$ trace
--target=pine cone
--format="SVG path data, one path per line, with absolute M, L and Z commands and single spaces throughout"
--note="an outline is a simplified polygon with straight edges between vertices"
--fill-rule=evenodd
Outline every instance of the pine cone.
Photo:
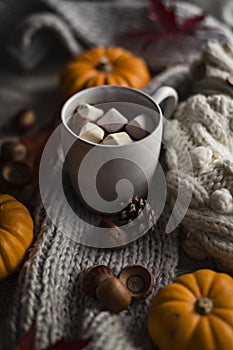
M 157 221 L 157 217 L 155 212 L 146 199 L 136 196 L 132 198 L 131 198 L 126 208 L 120 212 L 119 217 L 119 218 L 123 225 L 128 223 L 133 224 L 135 219 L 139 217 L 139 223 L 137 220 L 137 226 L 139 225 L 140 232 L 141 231 L 147 232 L 150 228 L 152 229 Z

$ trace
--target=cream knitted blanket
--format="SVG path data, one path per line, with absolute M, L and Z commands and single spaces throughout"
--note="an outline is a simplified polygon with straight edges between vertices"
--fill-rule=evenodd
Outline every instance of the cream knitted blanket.
M 183 229 L 183 237 L 182 247 L 191 256 L 199 259 L 212 258 L 219 269 L 233 273 L 232 259 L 233 255 L 233 99 L 233 88 L 227 80 L 233 72 L 233 43 L 226 43 L 222 45 L 216 42 L 210 42 L 204 51 L 200 60 L 191 67 L 192 74 L 194 81 L 194 91 L 214 94 L 210 96 L 198 94 L 191 97 L 185 102 L 180 104 L 171 123 L 167 125 L 166 136 L 171 144 L 172 152 L 167 154 L 167 161 L 169 168 L 167 176 L 167 182 L 174 201 L 177 194 L 177 187 L 178 181 L 188 191 L 193 191 L 192 200 L 182 223 Z M 184 146 L 188 149 L 193 169 L 193 174 L 187 173 L 187 159 L 183 159 Z M 176 138 L 173 137 L 171 126 L 177 130 Z M 179 163 L 179 174 L 176 169 Z

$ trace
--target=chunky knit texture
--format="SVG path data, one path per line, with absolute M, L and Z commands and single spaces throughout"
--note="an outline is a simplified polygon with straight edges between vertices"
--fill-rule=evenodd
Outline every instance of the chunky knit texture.
M 124 349 L 153 349 L 146 329 L 149 310 L 152 299 L 159 287 L 172 281 L 176 274 L 178 259 L 178 245 L 176 233 L 165 235 L 164 228 L 168 217 L 167 213 L 160 219 L 155 232 L 131 244 L 127 247 L 118 251 L 90 249 L 79 245 L 71 241 L 54 227 L 40 204 L 36 210 L 34 219 L 35 223 L 36 242 L 33 246 L 24 268 L 21 273 L 15 298 L 12 306 L 9 311 L 9 305 L 12 301 L 13 288 L 9 285 L 10 291 L 6 293 L 7 283 L 0 288 L 4 309 L 0 310 L 9 313 L 9 322 L 0 323 L 0 349 L 11 350 L 23 335 L 31 326 L 35 322 L 37 328 L 36 343 L 36 348 L 40 349 L 64 336 L 71 338 L 83 337 L 91 333 L 94 337 L 88 349 Z M 140 263 L 152 270 L 155 278 L 155 287 L 151 296 L 145 301 L 135 302 L 129 311 L 124 312 L 118 316 L 102 310 L 98 303 L 84 296 L 79 285 L 81 273 L 89 266 L 96 264 L 106 264 L 113 268 L 116 274 L 125 266 L 132 263 Z M 161 85 L 168 85 L 173 86 L 179 91 L 179 95 L 185 98 L 189 92 L 188 67 L 180 66 L 171 69 L 152 80 L 145 90 L 149 94 L 153 94 Z M 56 175 L 61 159 L 61 148 L 50 163 Z M 58 207 L 57 212 L 62 219 L 62 207 Z M 13 276 L 9 283 L 15 284 L 17 279 Z M 69 192 L 69 182 L 65 181 L 65 184 Z M 196 268 L 194 263 L 188 271 Z M 4 314 L 0 313 L 0 321 Z M 75 195 L 71 200 L 76 201 Z M 48 197 L 54 194 L 49 192 Z M 88 211 L 83 214 L 88 216 Z
M 64 233 L 57 230 L 46 216 L 41 205 L 37 210 L 36 217 L 37 229 L 40 233 L 31 252 L 30 257 L 21 274 L 22 278 L 17 295 L 11 317 L 11 334 L 6 339 L 3 349 L 11 349 L 13 344 L 8 341 L 16 343 L 32 324 L 36 323 L 36 349 L 42 349 L 57 341 L 62 337 L 72 338 L 92 336 L 93 339 L 87 349 L 153 349 L 147 330 L 147 319 L 152 298 L 160 286 L 167 284 L 173 280 L 178 258 L 178 247 L 176 233 L 165 235 L 164 230 L 168 215 L 166 211 L 160 219 L 153 232 L 120 250 L 108 250 L 88 248 L 77 243 L 66 237 Z M 116 275 L 127 265 L 135 263 L 142 264 L 150 269 L 155 277 L 155 288 L 152 295 L 145 300 L 134 302 L 129 310 L 116 315 L 102 309 L 99 303 L 84 295 L 80 287 L 80 278 L 83 271 L 90 266 L 98 264 L 104 264 L 111 267 Z M 80 206 L 73 194 L 74 205 L 77 211 L 82 211 L 88 221 L 92 220 L 92 214 Z M 62 204 L 53 202 L 61 219 L 65 221 Z M 57 171 L 60 158 L 54 157 L 53 172 Z M 71 189 L 68 180 L 64 187 L 70 193 Z M 79 230 L 79 221 L 77 217 L 76 230 Z M 59 148 L 58 155 L 63 151 Z M 52 199 L 53 194 L 49 193 Z
M 182 223 L 184 228 L 183 243 L 183 249 L 189 254 L 196 258 L 203 259 L 207 257 L 212 257 L 220 269 L 233 273 L 232 257 L 233 253 L 233 124 L 233 101 L 231 97 L 223 95 L 206 96 L 199 94 L 191 97 L 185 102 L 180 104 L 171 123 L 167 125 L 165 136 L 171 143 L 172 151 L 167 153 L 167 161 L 169 169 L 167 176 L 167 184 L 174 201 L 177 194 L 178 183 L 187 191 L 192 191 L 192 199 Z M 189 173 L 188 159 L 184 157 L 184 146 L 188 150 L 194 173 Z M 178 131 L 174 138 L 172 126 Z

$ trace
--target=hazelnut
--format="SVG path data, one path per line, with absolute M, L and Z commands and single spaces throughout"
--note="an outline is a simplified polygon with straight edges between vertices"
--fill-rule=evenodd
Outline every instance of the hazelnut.
M 22 160 L 26 157 L 27 151 L 27 149 L 25 145 L 19 142 L 15 141 L 7 141 L 3 143 L 1 149 L 1 154 L 4 159 L 5 160 L 9 161 L 10 160 Z
M 119 279 L 115 277 L 111 277 L 111 278 L 106 279 L 97 287 L 96 292 L 96 296 L 99 302 L 105 307 L 111 311 L 115 313 L 118 313 L 129 308 L 131 303 L 131 295 L 129 291 Z
M 81 282 L 81 286 L 85 294 L 91 297 L 96 298 L 96 288 L 104 281 L 109 278 L 114 277 L 112 270 L 108 267 L 104 265 L 96 265 L 98 266 L 93 266 L 89 268 L 88 268 L 83 277 Z
M 150 271 L 146 268 L 144 266 L 137 264 L 133 264 L 135 265 L 129 265 L 122 269 L 121 273 L 119 275 L 119 279 L 125 286 L 129 291 L 132 297 L 135 298 L 140 298 L 144 299 L 149 296 L 152 292 L 154 284 L 154 277 Z
M 17 115 L 15 119 L 17 128 L 20 132 L 23 132 L 27 130 L 33 126 L 35 124 L 36 120 L 36 116 L 33 110 L 31 109 L 24 109 Z
M 12 161 L 5 163 L 2 168 L 2 176 L 4 180 L 8 183 L 13 186 L 23 186 L 29 182 L 32 175 L 32 171 L 30 167 L 24 162 L 20 161 Z

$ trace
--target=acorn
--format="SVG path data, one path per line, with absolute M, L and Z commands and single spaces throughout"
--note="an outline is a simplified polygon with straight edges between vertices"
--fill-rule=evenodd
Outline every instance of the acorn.
M 28 130 L 30 128 L 35 125 L 36 121 L 36 116 L 33 110 L 31 109 L 25 109 L 21 111 L 20 111 L 16 117 L 15 120 L 16 126 L 19 132 L 23 132 Z
M 131 301 L 131 295 L 129 291 L 119 279 L 115 277 L 111 269 L 104 265 L 99 265 L 88 268 L 83 277 L 81 282 L 81 286 L 85 294 L 96 299 L 105 307 L 109 310 L 115 313 L 118 313 L 130 307 Z
M 115 277 L 111 277 L 111 278 L 106 279 L 97 287 L 96 292 L 96 296 L 99 302 L 105 307 L 109 310 L 115 313 L 118 313 L 129 308 L 131 303 L 131 295 L 129 291 L 119 279 Z
M 152 292 L 154 285 L 154 277 L 150 270 L 139 264 L 132 264 L 134 265 L 129 265 L 124 268 L 123 268 L 118 277 L 121 282 L 126 286 L 130 293 L 133 299 L 134 298 L 146 299 Z
M 27 154 L 27 149 L 25 145 L 17 141 L 7 141 L 3 143 L 1 147 L 1 154 L 3 159 L 7 161 L 14 160 L 24 160 Z
M 96 289 L 98 286 L 100 284 L 105 280 L 109 278 L 114 277 L 114 275 L 112 271 L 108 266 L 102 265 L 97 265 L 89 268 L 85 272 L 81 281 L 81 286 L 85 294 L 93 298 L 96 298 Z
M 6 163 L 5 163 L 2 168 L 2 176 L 5 181 L 11 185 L 16 187 L 25 185 L 30 181 L 32 174 L 32 170 L 25 162 L 21 161 L 11 161 Z

